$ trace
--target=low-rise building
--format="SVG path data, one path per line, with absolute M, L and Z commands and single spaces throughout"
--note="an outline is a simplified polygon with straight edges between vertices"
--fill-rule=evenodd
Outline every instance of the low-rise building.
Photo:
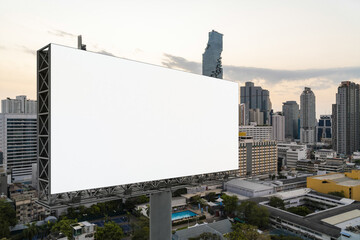
M 306 187 L 306 177 L 295 177 L 297 178 L 283 179 L 279 179 L 271 182 L 271 186 L 273 186 L 275 190 L 275 192 L 280 192 L 293 190 Z
M 76 240 L 94 240 L 94 236 L 96 231 L 96 226 L 95 224 L 85 221 L 83 222 L 76 223 L 71 225 L 73 233 L 73 239 Z
M 226 240 L 225 239 L 224 235 L 228 233 L 232 232 L 232 226 L 231 222 L 227 219 L 211 223 L 207 223 L 198 225 L 181 230 L 175 232 L 172 237 L 172 240 L 184 240 L 193 239 L 198 237 L 203 233 L 209 233 L 217 235 L 219 239 L 224 240 Z
M 269 206 L 269 197 L 261 197 L 252 200 L 266 207 L 270 214 L 270 226 L 278 230 L 281 234 L 288 235 L 295 235 L 304 239 L 326 240 L 347 239 L 341 237 L 351 235 L 346 231 L 346 227 L 358 225 L 360 220 L 360 203 L 352 200 L 330 195 L 318 193 L 309 189 L 299 189 L 294 191 L 279 193 L 274 195 L 284 200 L 285 205 L 285 210 Z M 288 207 L 293 207 L 312 205 L 316 210 L 312 213 L 302 216 L 290 212 L 286 210 Z
M 331 149 L 320 149 L 314 152 L 316 153 L 314 153 L 316 161 L 318 159 L 329 159 L 336 158 L 337 154 L 336 151 L 335 151 Z
M 44 219 L 46 216 L 50 215 L 50 212 L 42 206 L 35 202 L 38 200 L 36 190 L 29 185 L 26 185 L 19 183 L 9 185 L 10 198 L 14 201 L 16 213 L 16 218 L 17 216 L 18 223 L 28 223 L 30 222 Z
M 351 172 L 343 173 L 330 173 L 325 175 L 308 177 L 307 180 L 307 187 L 315 190 L 322 193 L 337 192 L 343 192 L 345 197 L 359 201 L 360 201 L 360 170 L 352 170 Z
M 268 195 L 274 193 L 274 188 L 271 186 L 266 185 L 246 180 L 242 179 L 234 179 L 227 182 L 226 182 L 224 187 L 226 191 L 240 195 L 252 198 L 252 197 L 256 197 Z

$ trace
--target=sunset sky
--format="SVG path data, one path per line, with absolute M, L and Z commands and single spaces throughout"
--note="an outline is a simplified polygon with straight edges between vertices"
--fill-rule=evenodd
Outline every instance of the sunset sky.
M 335 93 L 340 82 L 350 80 L 360 84 L 360 0 L 335 0 L 280 0 L 216 1 L 204 0 L 192 1 L 188 0 L 176 1 L 141 0 L 127 1 L 50 1 L 0 0 L 0 99 L 24 94 L 32 99 L 36 99 L 36 50 L 51 42 L 72 47 L 77 47 L 77 35 L 82 35 L 87 50 L 198 73 L 200 74 L 202 57 L 208 38 L 208 32 L 214 29 L 224 35 L 223 53 L 224 79 L 239 81 L 240 85 L 247 81 L 252 81 L 270 91 L 270 97 L 275 111 L 281 110 L 282 102 L 289 100 L 299 101 L 300 94 L 305 86 L 313 88 L 317 102 L 316 114 L 331 114 L 331 104 L 335 102 Z

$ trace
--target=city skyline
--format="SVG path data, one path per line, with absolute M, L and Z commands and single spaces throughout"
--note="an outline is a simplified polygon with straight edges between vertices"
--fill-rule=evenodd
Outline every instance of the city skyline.
M 35 99 L 36 85 L 36 60 L 35 51 L 50 42 L 76 47 L 77 35 L 81 34 L 88 50 L 201 74 L 201 60 L 208 38 L 208 32 L 215 30 L 224 35 L 223 39 L 224 43 L 222 57 L 224 72 L 224 79 L 238 81 L 240 86 L 249 81 L 270 91 L 270 97 L 275 111 L 281 110 L 282 102 L 293 100 L 299 102 L 300 95 L 304 87 L 311 87 L 318 98 L 317 105 L 317 116 L 331 113 L 331 104 L 335 102 L 335 94 L 341 81 L 360 82 L 360 51 L 359 47 L 360 33 L 354 30 L 360 28 L 360 18 L 357 13 L 360 3 L 356 1 L 347 1 L 346 4 L 333 1 L 274 1 L 270 2 L 262 1 L 223 2 L 219 11 L 218 3 L 201 1 L 193 3 L 187 2 L 169 3 L 157 1 L 147 2 L 137 1 L 133 3 L 125 2 L 114 2 L 101 6 L 93 2 L 59 2 L 45 3 L 41 1 L 25 2 L 1 1 L 0 18 L 1 35 L 5 36 L 0 44 L 0 99 L 26 94 L 30 99 Z M 148 7 L 154 10 L 147 11 Z

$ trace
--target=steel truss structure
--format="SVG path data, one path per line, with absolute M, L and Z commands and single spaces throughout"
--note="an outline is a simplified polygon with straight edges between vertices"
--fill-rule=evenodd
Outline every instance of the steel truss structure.
M 56 194 L 51 194 L 51 179 L 50 181 L 51 167 L 51 104 L 51 46 L 50 44 L 37 51 L 37 89 L 38 111 L 38 192 L 39 203 L 52 211 L 62 205 L 71 206 L 78 206 L 84 204 L 88 204 L 132 197 L 157 192 L 166 189 L 176 190 L 188 186 L 196 186 L 200 184 L 213 185 L 221 183 L 231 178 L 239 177 L 239 172 L 236 170 L 206 174 L 146 182 L 86 190 Z

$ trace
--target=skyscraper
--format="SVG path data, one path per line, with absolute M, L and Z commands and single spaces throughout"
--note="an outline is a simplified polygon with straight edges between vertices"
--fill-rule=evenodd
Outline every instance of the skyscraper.
M 223 34 L 217 32 L 213 30 L 209 33 L 209 38 L 207 46 L 204 53 L 203 52 L 202 70 L 202 74 L 206 76 L 218 78 L 223 78 L 223 72 L 221 60 L 221 55 L 223 48 L 223 41 L 222 43 Z
M 272 139 L 280 142 L 284 142 L 285 140 L 285 118 L 281 113 L 277 113 L 273 115 L 272 116 Z
M 298 129 L 299 109 L 299 105 L 295 102 L 297 101 L 288 101 L 283 103 L 282 109 L 283 115 L 285 118 L 285 138 L 288 138 L 292 140 L 297 139 L 299 139 L 298 133 Z
M 337 106 L 336 104 L 332 104 L 332 116 L 331 114 L 332 122 L 332 149 L 336 151 L 337 151 Z
M 312 88 L 305 87 L 305 88 L 300 97 L 300 128 L 301 126 L 300 133 L 300 139 L 301 143 L 310 144 L 314 144 L 316 139 L 315 140 L 316 128 L 316 119 L 315 100 L 315 96 L 311 89 Z
M 270 125 L 270 112 L 272 107 L 269 95 L 269 91 L 261 88 L 260 86 L 254 86 L 254 82 L 246 82 L 245 85 L 240 88 L 241 91 L 240 96 L 240 102 L 245 104 L 246 112 L 247 116 L 246 117 L 247 125 L 250 121 L 250 109 L 254 110 L 259 109 L 259 112 L 263 113 L 262 122 L 260 125 Z
M 337 137 L 337 152 L 340 154 L 350 155 L 355 151 L 359 150 L 360 146 L 360 100 L 359 96 L 360 88 L 359 84 L 355 84 L 354 82 L 346 81 L 343 81 L 338 88 L 338 92 L 336 95 L 336 103 Z
M 37 128 L 36 101 L 27 100 L 25 96 L 19 96 L 15 99 L 7 99 L 2 101 L 2 109 L 3 111 L 0 115 L 0 149 L 3 153 L 3 165 L 7 170 L 11 171 L 12 177 L 16 182 L 30 182 L 32 177 L 32 164 L 37 162 Z
M 319 118 L 318 124 L 316 129 L 317 135 L 316 133 L 317 141 L 318 142 L 320 142 L 331 141 L 332 135 L 332 120 L 331 115 L 320 115 L 320 120 Z

